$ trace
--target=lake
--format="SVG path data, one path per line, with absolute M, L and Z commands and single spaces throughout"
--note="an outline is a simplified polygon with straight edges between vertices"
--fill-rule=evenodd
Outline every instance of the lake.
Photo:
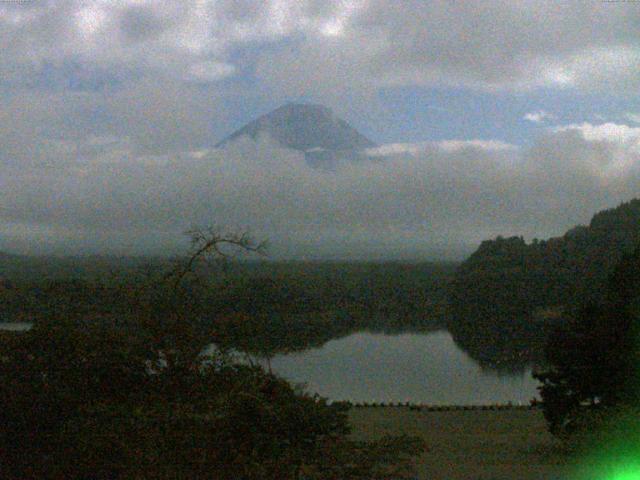
M 530 369 L 519 375 L 507 375 L 483 369 L 456 345 L 448 331 L 439 331 L 431 333 L 386 334 L 361 332 L 327 342 L 324 346 L 296 353 L 279 355 L 272 358 L 271 365 L 274 372 L 295 383 L 305 383 L 309 391 L 317 393 L 332 400 L 349 400 L 353 402 L 407 402 L 429 404 L 486 404 L 503 403 L 526 404 L 537 395 L 538 382 L 532 378 Z
M 14 331 L 16 332 L 29 330 L 33 325 L 32 323 L 24 322 L 0 322 L 0 331 Z
M 332 400 L 348 400 L 354 402 L 406 402 L 437 405 L 442 404 L 470 405 L 503 403 L 526 404 L 537 395 L 538 382 L 532 378 L 530 368 L 519 374 L 502 374 L 482 368 L 455 344 L 450 334 L 446 330 L 428 333 L 387 334 L 360 332 L 329 341 L 322 346 L 295 353 L 277 355 L 271 359 L 271 366 L 274 372 L 295 383 L 305 383 L 308 391 L 319 394 Z M 30 329 L 32 324 L 0 322 L 0 330 L 22 331 Z

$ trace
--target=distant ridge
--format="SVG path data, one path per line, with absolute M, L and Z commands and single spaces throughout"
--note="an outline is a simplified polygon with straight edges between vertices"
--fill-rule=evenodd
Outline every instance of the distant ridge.
M 262 135 L 268 136 L 284 147 L 304 153 L 308 160 L 314 161 L 330 160 L 340 156 L 352 159 L 360 151 L 364 149 L 374 147 L 375 143 L 363 135 L 343 120 L 339 118 L 328 108 L 322 105 L 301 103 L 288 103 L 254 120 L 222 140 L 215 147 L 224 147 L 243 136 L 255 139 Z
M 459 268 L 452 286 L 453 301 L 458 305 L 464 305 L 470 310 L 464 313 L 470 318 L 472 310 L 475 314 L 488 308 L 487 315 L 496 316 L 499 310 L 508 312 L 511 319 L 528 315 L 537 310 L 571 306 L 599 300 L 607 278 L 624 255 L 630 253 L 640 242 L 640 199 L 634 199 L 616 207 L 596 213 L 588 226 L 577 226 L 568 231 L 564 236 L 530 243 L 526 243 L 522 237 L 500 238 L 483 242 L 479 247 Z

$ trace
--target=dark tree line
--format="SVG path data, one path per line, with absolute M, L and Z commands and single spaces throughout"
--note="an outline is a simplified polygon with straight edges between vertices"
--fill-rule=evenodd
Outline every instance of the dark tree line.
M 448 327 L 460 345 L 484 363 L 497 364 L 508 362 L 539 363 L 544 356 L 543 347 L 549 334 L 557 325 L 567 321 L 585 303 L 597 304 L 602 302 L 608 279 L 625 254 L 629 254 L 640 241 L 640 199 L 636 199 L 612 209 L 596 213 L 588 226 L 575 227 L 561 237 L 527 242 L 521 237 L 501 238 L 484 242 L 458 269 L 451 283 L 449 296 L 452 316 Z
M 576 311 L 569 321 L 557 329 L 550 337 L 546 352 L 550 368 L 536 376 L 543 383 L 540 389 L 545 416 L 553 433 L 568 434 L 590 427 L 590 420 L 595 412 L 604 412 L 623 406 L 640 407 L 640 245 L 634 252 L 624 256 L 610 277 L 603 299 L 598 303 L 590 303 Z
M 571 307 L 590 301 L 599 301 L 608 279 L 624 255 L 631 252 L 640 241 L 640 199 L 636 199 L 612 209 L 596 213 L 589 225 L 576 227 L 561 237 L 527 243 L 522 237 L 501 238 L 484 242 L 459 268 L 452 283 L 450 298 L 462 317 L 481 317 L 488 315 L 503 321 L 518 318 L 523 321 L 538 309 L 557 306 Z

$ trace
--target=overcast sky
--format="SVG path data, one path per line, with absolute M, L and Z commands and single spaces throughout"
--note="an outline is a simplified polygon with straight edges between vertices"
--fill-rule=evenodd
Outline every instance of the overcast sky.
M 498 234 L 546 238 L 588 221 L 594 212 L 640 195 L 640 3 L 632 1 L 492 0 L 465 1 L 381 0 L 93 0 L 75 1 L 15 0 L 0 3 L 0 248 L 32 253 L 139 253 L 179 247 L 181 232 L 193 224 L 211 224 L 251 230 L 255 236 L 271 241 L 273 256 L 419 258 L 446 251 L 456 254 Z M 220 139 L 257 116 L 292 100 L 325 104 L 380 146 L 367 152 L 373 160 L 341 166 L 330 172 L 310 168 L 299 153 L 283 149 L 266 138 L 242 141 L 224 150 L 213 148 Z

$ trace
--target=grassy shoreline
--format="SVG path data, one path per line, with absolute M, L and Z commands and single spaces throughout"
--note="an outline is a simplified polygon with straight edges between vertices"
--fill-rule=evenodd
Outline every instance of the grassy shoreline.
M 371 440 L 387 434 L 396 435 L 406 434 L 423 438 L 427 446 L 427 451 L 416 460 L 417 479 L 444 480 L 516 479 L 523 480 L 566 478 L 570 462 L 559 441 L 549 434 L 541 411 L 535 408 L 517 407 L 490 410 L 481 408 L 465 409 L 461 407 L 438 411 L 408 406 L 354 408 L 350 409 L 350 421 L 353 427 L 353 437 L 362 440 Z

